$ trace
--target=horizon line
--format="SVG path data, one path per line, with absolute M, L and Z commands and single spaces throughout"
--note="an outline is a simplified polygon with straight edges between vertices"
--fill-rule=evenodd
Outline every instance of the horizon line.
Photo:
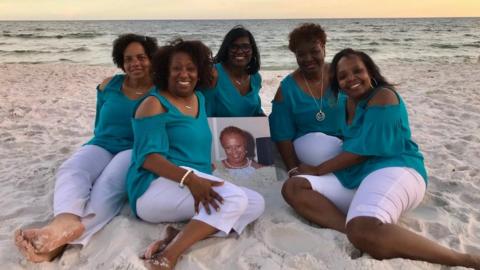
M 216 20 L 221 21 L 233 21 L 237 20 L 241 21 L 256 20 L 324 20 L 359 19 L 423 19 L 446 19 L 453 18 L 451 19 L 460 18 L 480 18 L 480 16 L 425 16 L 423 17 L 335 17 L 313 18 L 247 18 L 231 18 L 227 19 L 223 18 L 199 18 L 167 19 L 169 18 L 161 19 L 127 19 L 123 18 L 113 19 L 10 19 L 6 20 L 0 19 L 0 22 L 19 21 L 212 21 Z

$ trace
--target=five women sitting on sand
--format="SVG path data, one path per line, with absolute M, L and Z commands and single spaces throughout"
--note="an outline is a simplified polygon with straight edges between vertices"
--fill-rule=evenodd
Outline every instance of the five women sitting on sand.
M 137 40 L 136 35 L 123 36 L 116 40 L 121 42 L 126 36 L 136 37 L 123 47 L 121 61 L 113 59 L 127 74 L 105 81 L 99 88 L 99 99 L 94 140 L 79 151 L 59 169 L 55 195 L 55 220 L 44 228 L 16 232 L 17 246 L 29 260 L 38 262 L 52 259 L 64 245 L 78 239 L 88 239 L 118 212 L 124 192 L 123 187 L 133 134 L 133 153 L 126 186 L 131 209 L 141 219 L 151 223 L 189 221 L 181 231 L 168 226 L 164 238 L 151 244 L 142 255 L 148 265 L 160 269 L 172 269 L 184 251 L 195 243 L 209 236 L 225 236 L 233 232 L 239 233 L 262 214 L 264 207 L 263 197 L 255 191 L 235 185 L 211 175 L 210 145 L 212 140 L 206 116 L 263 116 L 258 95 L 261 83 L 258 71 L 260 60 L 254 39 L 249 31 L 241 27 L 236 27 L 227 34 L 216 58 L 217 63 L 213 69 L 210 50 L 201 42 L 177 40 L 159 50 L 153 58 L 153 79 L 156 89 L 151 91 L 150 62 L 155 42 L 150 37 Z M 363 52 L 347 49 L 336 54 L 330 66 L 325 63 L 326 32 L 317 24 L 302 24 L 289 34 L 289 47 L 297 59 L 298 69 L 283 79 L 273 102 L 272 113 L 269 118 L 272 136 L 289 171 L 290 178 L 283 184 L 282 195 L 298 214 L 316 224 L 345 233 L 354 246 L 377 259 L 384 259 L 400 257 L 442 264 L 480 268 L 480 257 L 456 252 L 400 227 L 396 223 L 403 213 L 418 206 L 425 193 L 427 178 L 422 156 L 411 136 L 405 104 L 391 83 L 384 78 L 371 58 Z M 104 181 L 116 185 L 106 193 L 119 194 L 109 201 L 100 199 L 94 194 L 105 194 L 105 190 L 95 190 Z M 97 151 L 92 155 L 105 156 L 103 164 L 92 158 L 88 151 Z M 118 110 L 119 104 L 128 104 L 128 113 Z M 133 114 L 133 128 L 126 125 Z M 123 120 L 119 124 L 113 116 L 118 114 Z M 144 96 L 135 109 L 132 103 Z M 96 208 L 96 203 L 101 203 L 106 210 Z M 109 141 L 101 141 L 103 133 Z M 109 126 L 116 132 L 108 134 Z M 83 164 L 93 166 L 84 169 Z

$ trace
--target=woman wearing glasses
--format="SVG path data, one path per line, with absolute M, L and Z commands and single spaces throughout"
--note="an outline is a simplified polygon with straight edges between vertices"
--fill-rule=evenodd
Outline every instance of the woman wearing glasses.
M 264 116 L 261 106 L 259 91 L 261 87 L 261 77 L 258 71 L 260 67 L 260 55 L 254 38 L 250 31 L 241 26 L 235 26 L 226 35 L 217 54 L 214 58 L 214 79 L 211 88 L 201 90 L 205 97 L 206 108 L 208 117 L 233 117 Z

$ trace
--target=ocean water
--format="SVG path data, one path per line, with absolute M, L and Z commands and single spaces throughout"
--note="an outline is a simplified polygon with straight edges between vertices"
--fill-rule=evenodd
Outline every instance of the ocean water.
M 157 38 L 160 45 L 180 36 L 185 39 L 199 39 L 206 43 L 216 53 L 226 32 L 235 25 L 241 24 L 251 30 L 255 37 L 261 53 L 262 69 L 268 70 L 291 69 L 296 66 L 294 55 L 288 50 L 288 34 L 294 27 L 303 22 L 313 22 L 321 24 L 327 32 L 327 60 L 331 59 L 336 52 L 347 47 L 364 50 L 378 61 L 437 62 L 480 62 L 480 18 L 422 18 L 420 19 L 322 19 L 300 20 L 194 20 L 168 21 L 164 20 L 122 21 L 0 21 L 0 63 L 43 63 L 68 62 L 95 65 L 113 65 L 110 57 L 112 42 L 119 34 L 131 32 L 149 35 Z

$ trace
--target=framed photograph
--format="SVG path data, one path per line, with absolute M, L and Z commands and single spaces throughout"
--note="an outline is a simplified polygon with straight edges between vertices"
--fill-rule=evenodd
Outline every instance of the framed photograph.
M 279 180 L 286 180 L 286 173 L 283 163 L 274 143 L 270 137 L 270 131 L 267 117 L 239 117 L 227 118 L 220 117 L 207 119 L 213 136 L 211 156 L 215 174 L 220 176 L 225 175 L 231 178 L 241 180 L 246 180 L 256 178 Z

